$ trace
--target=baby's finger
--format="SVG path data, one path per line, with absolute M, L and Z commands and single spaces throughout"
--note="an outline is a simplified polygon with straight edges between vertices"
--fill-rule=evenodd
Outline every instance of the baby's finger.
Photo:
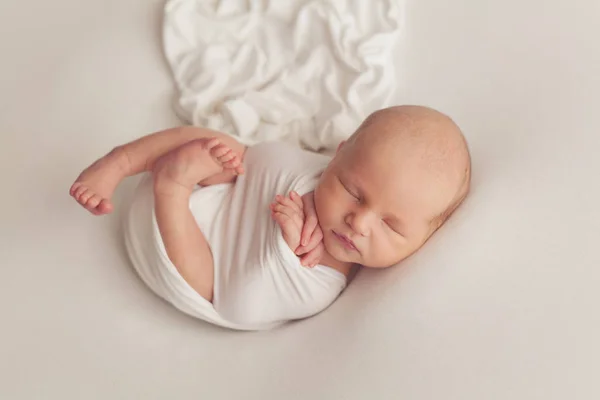
M 271 211 L 271 217 L 283 228 L 294 228 L 295 224 L 294 223 L 289 217 L 289 216 L 283 213 L 275 211 Z
M 308 258 L 307 256 L 306 258 L 302 258 L 300 259 L 301 265 L 305 267 L 312 268 L 319 262 L 317 258 L 313 257 Z
M 302 217 L 297 213 L 293 210 L 286 206 L 284 206 L 278 203 L 274 203 L 271 208 L 272 211 L 280 213 L 285 215 L 292 220 L 297 227 L 298 230 L 300 230 L 302 226 L 303 222 Z
M 301 242 L 302 246 L 307 246 L 317 226 L 318 222 L 316 215 L 310 213 L 306 218 L 302 232 L 301 238 Z
M 308 253 L 300 259 L 302 265 L 312 267 L 320 262 L 321 259 L 323 254 L 323 246 L 318 246 L 318 247 L 314 249 Z
M 318 226 L 317 226 L 314 231 L 310 241 L 322 242 L 324 236 L 323 233 L 322 229 Z
M 301 209 L 305 208 L 304 207 L 301 196 L 297 193 L 297 192 L 294 191 L 290 192 L 290 197 L 295 204 Z
M 287 233 L 296 229 L 294 221 L 292 220 L 286 215 L 282 213 L 278 212 L 272 212 L 271 216 L 281 228 L 287 236 Z
M 297 204 L 293 202 L 293 200 L 288 197 L 281 195 L 276 195 L 276 199 L 281 203 L 293 208 L 296 210 L 297 210 L 301 209 L 297 206 Z
M 298 256 L 311 251 L 315 248 L 322 242 L 323 236 L 322 230 L 318 227 L 316 228 L 306 245 L 302 245 L 295 251 Z
M 303 216 L 303 212 L 301 208 L 300 208 L 290 199 L 286 197 L 280 195 L 276 195 L 276 200 L 281 204 L 290 208 L 295 212 Z

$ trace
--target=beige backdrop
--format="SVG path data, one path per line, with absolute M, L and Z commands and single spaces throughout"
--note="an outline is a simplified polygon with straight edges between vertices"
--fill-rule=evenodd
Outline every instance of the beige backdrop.
M 600 399 L 598 376 L 600 365 L 600 257 L 597 243 L 600 236 L 599 185 L 600 111 L 600 4 L 597 0 L 559 1 L 406 0 L 405 30 L 396 60 L 402 79 L 397 91 L 398 102 L 430 105 L 451 114 L 464 129 L 474 154 L 473 191 L 467 203 L 425 248 L 401 268 L 362 273 L 335 305 L 317 317 L 270 333 L 237 333 L 219 329 L 177 313 L 145 288 L 129 266 L 120 240 L 119 213 L 100 219 L 87 214 L 68 197 L 68 187 L 82 168 L 113 146 L 148 132 L 178 124 L 171 107 L 175 90 L 161 51 L 162 0 L 5 0 L 0 3 L 0 258 L 0 399 L 446 399 Z M 116 195 L 121 204 L 135 182 L 127 182 Z

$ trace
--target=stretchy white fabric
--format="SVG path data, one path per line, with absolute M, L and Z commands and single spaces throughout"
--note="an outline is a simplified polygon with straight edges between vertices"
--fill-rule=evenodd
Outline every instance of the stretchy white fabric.
M 340 141 L 347 138 L 370 112 L 391 105 L 396 84 L 396 67 L 390 60 L 401 29 L 402 2 L 394 0 L 293 0 L 275 1 L 253 0 L 169 0 L 165 8 L 163 35 L 164 52 L 179 90 L 176 112 L 188 123 L 232 134 L 247 145 L 269 140 L 284 140 L 314 151 L 333 152 Z
M 329 160 L 327 156 L 311 153 L 288 144 L 271 142 L 251 146 L 246 152 L 244 163 L 246 173 L 238 178 L 236 184 L 224 184 L 198 188 L 191 196 L 189 206 L 212 251 L 214 263 L 214 296 L 212 304 L 197 293 L 185 282 L 167 256 L 155 218 L 151 175 L 145 176 L 137 188 L 125 222 L 125 241 L 132 263 L 145 283 L 160 296 L 185 313 L 212 323 L 233 329 L 254 330 L 268 329 L 290 320 L 312 316 L 329 306 L 346 286 L 346 277 L 335 269 L 319 265 L 312 269 L 301 266 L 299 260 L 283 239 L 281 230 L 270 216 L 269 205 L 277 194 L 286 194 L 293 190 L 302 195 L 314 189 L 318 179 Z

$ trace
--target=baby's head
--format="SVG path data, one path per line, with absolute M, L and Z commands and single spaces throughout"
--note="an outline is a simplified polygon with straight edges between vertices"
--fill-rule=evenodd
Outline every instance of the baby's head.
M 322 175 L 314 193 L 315 206 L 320 225 L 323 231 L 325 248 L 332 257 L 341 262 L 357 263 L 367 267 L 386 267 L 396 264 L 419 249 L 463 201 L 470 189 L 470 158 L 467 144 L 458 126 L 448 116 L 429 108 L 418 106 L 397 106 L 378 111 L 370 115 L 350 138 L 339 146 L 336 154 Z

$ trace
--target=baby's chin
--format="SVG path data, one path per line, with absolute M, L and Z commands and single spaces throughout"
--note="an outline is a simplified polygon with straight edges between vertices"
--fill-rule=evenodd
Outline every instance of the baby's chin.
M 339 263 L 347 263 L 360 264 L 362 261 L 360 254 L 357 250 L 347 251 L 339 244 L 329 240 L 324 240 L 324 246 L 326 251 L 331 258 Z
M 327 253 L 331 260 L 340 263 L 344 263 L 357 264 L 363 267 L 378 269 L 388 268 L 398 264 L 408 256 L 402 256 L 398 255 L 395 257 L 389 257 L 385 259 L 372 259 L 366 258 L 357 250 L 350 250 L 346 249 L 340 244 L 334 240 L 330 240 L 324 239 L 324 246 Z

